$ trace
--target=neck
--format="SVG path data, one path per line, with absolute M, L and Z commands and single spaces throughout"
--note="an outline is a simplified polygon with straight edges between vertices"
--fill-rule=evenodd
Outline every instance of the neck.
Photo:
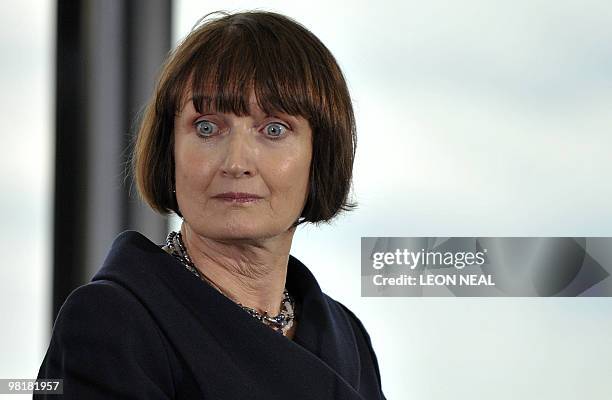
M 280 305 L 285 286 L 289 253 L 293 236 L 295 230 L 291 229 L 276 237 L 257 240 L 219 240 L 207 238 L 199 235 L 191 229 L 187 223 L 182 223 L 181 230 L 183 240 L 190 257 L 198 270 L 209 279 L 234 301 L 255 309 L 262 313 L 266 312 L 270 315 L 277 315 L 280 311 Z

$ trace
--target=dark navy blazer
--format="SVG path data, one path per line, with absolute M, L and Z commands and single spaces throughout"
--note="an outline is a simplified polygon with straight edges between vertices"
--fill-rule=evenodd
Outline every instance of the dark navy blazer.
M 289 257 L 286 287 L 296 299 L 298 324 L 292 341 L 260 323 L 216 290 L 199 279 L 154 243 L 138 232 L 126 231 L 117 237 L 102 267 L 89 283 L 74 290 L 64 303 L 55 322 L 50 344 L 37 378 L 64 378 L 64 399 L 208 399 L 223 400 L 262 399 L 371 400 L 384 399 L 377 360 L 364 326 L 351 311 L 322 292 L 309 269 L 293 256 Z

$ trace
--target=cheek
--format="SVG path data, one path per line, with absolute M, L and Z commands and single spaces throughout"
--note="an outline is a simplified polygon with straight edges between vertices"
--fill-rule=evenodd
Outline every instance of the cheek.
M 294 195 L 297 195 L 303 191 L 307 185 L 309 176 L 310 164 L 310 154 L 297 154 L 289 158 L 285 158 L 271 166 L 275 180 L 278 184 L 277 187 L 282 188 L 283 191 L 290 192 Z
M 175 157 L 175 175 L 179 185 L 181 183 L 188 185 L 184 189 L 197 188 L 201 189 L 206 186 L 208 181 L 212 179 L 215 161 L 212 157 L 207 157 L 199 151 L 196 146 L 177 146 L 174 153 Z

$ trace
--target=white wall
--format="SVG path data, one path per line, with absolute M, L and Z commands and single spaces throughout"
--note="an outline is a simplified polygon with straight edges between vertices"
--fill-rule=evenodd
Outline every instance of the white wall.
M 2 124 L 0 131 L 0 208 L 2 212 L 0 235 L 2 254 L 0 258 L 0 378 L 35 378 L 49 341 L 51 289 L 51 235 L 53 159 L 53 102 L 54 2 L 42 0 L 3 2 L 0 6 L 0 120 Z M 25 398 L 27 395 L 6 395 L 6 398 Z

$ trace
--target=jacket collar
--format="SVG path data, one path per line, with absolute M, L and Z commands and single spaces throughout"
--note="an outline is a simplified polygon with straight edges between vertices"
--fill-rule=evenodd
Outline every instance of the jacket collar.
M 326 398 L 359 399 L 360 362 L 355 336 L 346 315 L 337 303 L 322 292 L 315 278 L 306 266 L 293 256 L 289 256 L 286 287 L 298 302 L 298 321 L 294 339 L 290 340 L 251 317 L 232 301 L 198 278 L 149 239 L 135 231 L 125 231 L 116 238 L 102 267 L 91 280 L 111 280 L 127 288 L 139 299 L 159 325 L 162 331 L 189 365 L 202 388 L 210 388 L 210 382 L 205 377 L 215 376 L 219 384 L 226 383 L 225 390 L 231 391 L 237 380 L 231 374 L 242 374 L 245 382 L 252 380 L 252 390 L 269 385 L 283 386 L 283 374 L 302 376 L 304 387 L 296 386 L 294 378 L 286 381 L 294 383 L 281 389 L 287 398 Z M 211 345 L 222 350 L 214 353 L 216 359 L 211 359 Z M 311 391 L 320 389 L 319 397 Z M 234 372 L 225 373 L 228 368 Z

